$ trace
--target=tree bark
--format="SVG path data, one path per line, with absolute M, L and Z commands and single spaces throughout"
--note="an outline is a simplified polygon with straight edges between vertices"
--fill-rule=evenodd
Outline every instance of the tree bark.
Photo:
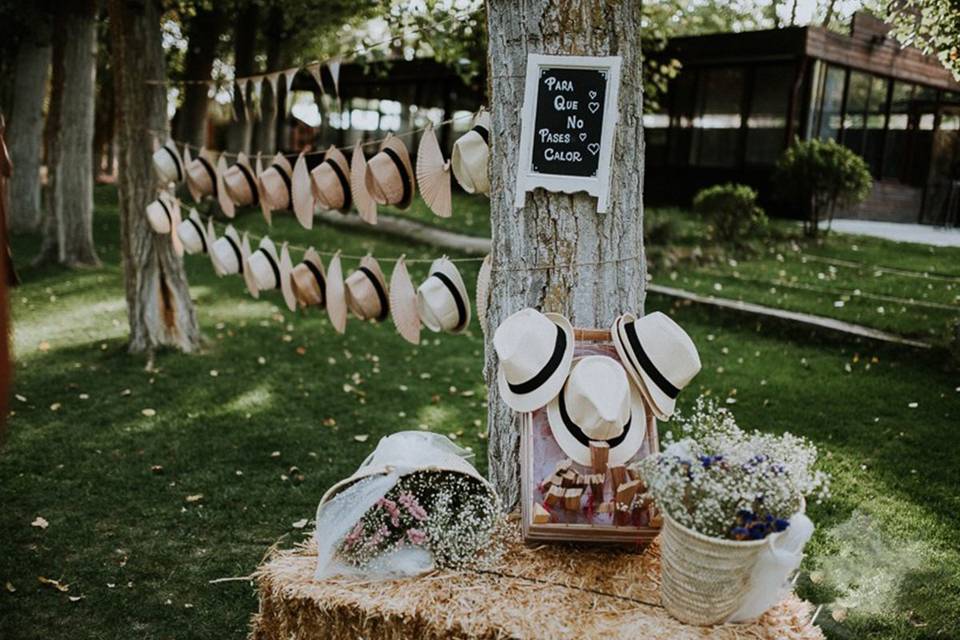
M 65 79 L 65 51 L 67 36 L 64 13 L 56 14 L 53 25 L 49 105 L 43 136 L 47 174 L 45 189 L 45 206 L 42 213 L 41 228 L 41 247 L 33 262 L 36 265 L 56 262 L 59 257 L 58 240 L 59 236 L 57 228 L 59 218 L 60 192 L 57 185 L 62 147 L 61 134 Z
M 17 170 L 10 180 L 10 208 L 7 219 L 8 227 L 14 233 L 36 230 L 41 218 L 41 188 L 40 175 L 44 124 L 43 105 L 46 94 L 51 55 L 50 42 L 39 43 L 27 37 L 20 44 L 16 57 L 12 107 L 7 138 L 11 159 Z
M 234 64 L 236 77 L 246 77 L 255 73 L 256 36 L 257 32 L 259 8 L 255 3 L 248 3 L 245 7 L 238 12 L 234 32 Z M 252 120 L 245 117 L 244 108 L 246 96 L 241 96 L 238 87 L 234 102 L 234 108 L 237 118 L 229 127 L 227 137 L 227 149 L 232 152 L 249 152 L 252 138 Z
M 59 140 L 60 144 L 55 183 L 59 262 L 70 267 L 99 265 L 93 238 L 93 186 L 94 182 L 93 147 L 96 84 L 97 24 L 96 20 L 97 0 L 82 0 L 64 12 L 65 31 L 68 36 L 64 44 L 64 74 L 63 95 L 68 98 L 62 102 Z
M 109 0 L 111 39 L 113 53 L 119 164 L 119 191 L 122 257 L 130 330 L 129 351 L 151 353 L 158 346 L 172 346 L 186 352 L 196 350 L 200 337 L 195 312 L 182 262 L 174 253 L 169 237 L 153 234 L 144 215 L 145 206 L 157 195 L 157 185 L 152 166 L 154 136 L 147 130 L 162 131 L 167 128 L 165 89 L 163 85 L 145 84 L 146 79 L 165 79 L 165 60 L 161 41 L 159 0 Z
M 213 65 L 220 36 L 223 32 L 224 16 L 216 2 L 210 10 L 198 6 L 196 15 L 190 20 L 187 31 L 188 46 L 184 64 L 184 79 L 194 81 L 207 81 L 211 79 Z M 198 146 L 205 146 L 205 127 L 208 109 L 208 84 L 186 84 L 183 104 L 180 109 L 177 121 L 177 139 Z
M 642 129 L 641 1 L 637 0 L 492 0 L 488 3 L 489 73 L 492 82 L 491 181 L 492 254 L 493 266 L 488 323 L 494 329 L 505 317 L 527 306 L 564 314 L 578 327 L 609 327 L 616 315 L 629 310 L 642 315 L 645 296 L 646 272 L 642 232 L 644 147 Z M 610 208 L 606 214 L 596 213 L 596 199 L 585 194 L 550 193 L 540 189 L 528 194 L 524 209 L 514 210 L 514 195 L 527 53 L 583 55 L 618 55 L 623 57 L 611 175 Z M 493 330 L 488 332 L 486 343 L 486 377 L 488 385 L 489 473 L 507 508 L 516 506 L 519 490 L 519 421 L 499 399 L 496 381 L 496 357 L 492 345 Z

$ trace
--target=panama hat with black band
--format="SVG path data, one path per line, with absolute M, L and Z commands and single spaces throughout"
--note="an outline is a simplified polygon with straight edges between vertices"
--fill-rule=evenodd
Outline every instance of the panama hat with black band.
M 164 184 L 183 182 L 184 176 L 184 164 L 176 145 L 172 140 L 168 140 L 165 144 L 157 149 L 154 153 L 152 158 L 155 171 L 157 175 Z
M 290 280 L 290 275 L 293 269 L 287 244 L 284 244 L 279 252 L 271 239 L 265 236 L 261 239 L 257 250 L 253 251 L 247 259 L 246 264 L 258 292 L 268 291 L 277 289 L 281 290 L 286 306 L 292 311 L 296 309 L 296 301 Z
M 244 250 L 244 242 L 249 246 L 247 236 L 242 241 L 236 229 L 232 225 L 228 225 L 225 230 L 224 235 L 218 238 L 212 237 L 209 254 L 216 273 L 221 276 L 243 273 L 246 256 L 250 252 Z
M 552 313 L 543 313 L 531 308 L 525 308 L 511 315 L 501 323 L 494 334 L 493 345 L 498 357 L 498 388 L 505 403 L 515 411 L 530 412 L 547 405 L 561 390 L 572 362 L 575 343 L 573 326 L 563 315 Z
M 461 333 L 467 329 L 471 315 L 469 297 L 463 280 L 455 265 L 448 258 L 444 257 L 432 262 L 429 276 L 420 286 L 417 291 L 417 308 L 422 323 L 433 332 Z
M 191 209 L 189 216 L 180 223 L 177 228 L 177 233 L 186 252 L 191 255 L 195 254 L 208 252 L 208 244 L 207 231 L 196 209 Z
M 238 154 L 236 163 L 228 168 L 223 176 L 224 185 L 228 196 L 235 205 L 240 207 L 257 205 L 259 201 L 259 186 L 252 166 L 246 155 L 242 152 Z
M 332 146 L 327 149 L 323 161 L 313 169 L 310 173 L 314 195 L 321 206 L 328 210 L 338 210 L 344 213 L 350 209 L 352 200 L 350 178 L 350 166 L 344 154 L 336 148 Z
M 218 178 L 215 167 L 216 163 L 216 156 L 203 147 L 196 158 L 190 160 L 189 147 L 184 149 L 185 175 L 187 187 L 194 201 L 198 203 L 206 196 L 217 197 Z
M 401 210 L 409 208 L 415 193 L 414 172 L 406 145 L 397 136 L 389 135 L 381 145 L 379 152 L 368 161 L 365 178 L 366 189 L 377 204 L 394 206 Z
M 283 154 L 277 153 L 271 163 L 263 172 L 259 178 L 262 189 L 262 197 L 272 210 L 285 210 L 290 208 L 292 204 L 292 177 L 293 169 L 288 159 Z
M 654 312 L 638 319 L 631 313 L 623 314 L 614 321 L 611 331 L 614 345 L 624 367 L 636 384 L 659 419 L 667 420 L 673 412 L 678 394 L 700 372 L 701 364 L 697 350 L 691 338 L 679 325 L 668 316 L 660 312 Z
M 365 256 L 361 261 L 357 270 L 350 274 L 345 281 L 347 306 L 354 315 L 363 320 L 374 319 L 378 321 L 386 320 L 389 313 L 389 297 L 386 280 L 377 260 L 371 256 Z
M 290 276 L 291 284 L 296 300 L 301 308 L 312 306 L 324 307 L 325 303 L 326 283 L 326 274 L 320 257 L 312 246 L 305 253 L 301 262 L 294 266 Z
M 474 126 L 454 143 L 451 160 L 451 164 L 454 175 L 461 186 L 468 193 L 489 194 L 488 168 L 490 151 L 489 134 L 491 121 L 489 112 L 483 108 L 474 120 Z

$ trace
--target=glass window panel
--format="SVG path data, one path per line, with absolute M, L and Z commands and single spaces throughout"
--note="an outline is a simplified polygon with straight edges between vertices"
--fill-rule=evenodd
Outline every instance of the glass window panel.
M 899 177 L 904 157 L 907 151 L 907 131 L 909 123 L 909 113 L 915 85 L 894 80 L 891 96 L 890 109 L 890 116 L 883 161 L 882 172 L 884 177 Z
M 817 137 L 824 139 L 837 139 L 841 124 L 841 115 L 845 76 L 845 71 L 842 67 L 829 66 L 826 71 L 822 98 L 819 109 Z
M 748 164 L 774 164 L 784 148 L 790 96 L 795 68 L 791 65 L 759 66 L 755 71 L 749 114 L 747 121 L 747 131 L 745 158 Z
M 819 108 L 823 98 L 824 80 L 826 65 L 819 60 L 815 60 L 811 73 L 810 98 L 807 111 L 807 119 L 804 130 L 804 137 L 807 138 L 811 137 L 815 134 L 819 112 Z
M 693 120 L 693 134 L 691 150 L 691 163 L 701 166 L 716 167 L 733 167 L 736 163 L 737 139 L 742 120 L 741 111 L 744 72 L 742 68 L 716 68 L 703 70 L 697 98 L 697 108 Z
M 887 93 L 887 80 L 861 72 L 852 71 L 849 80 L 843 139 L 845 145 L 863 157 L 868 163 L 873 173 L 877 174 L 880 168 L 880 151 L 883 139 Z
M 673 96 L 669 98 L 671 103 L 671 127 L 668 155 L 668 164 L 685 166 L 690 156 L 691 130 L 696 95 L 697 73 L 696 69 L 689 69 L 681 72 L 679 76 L 671 85 Z

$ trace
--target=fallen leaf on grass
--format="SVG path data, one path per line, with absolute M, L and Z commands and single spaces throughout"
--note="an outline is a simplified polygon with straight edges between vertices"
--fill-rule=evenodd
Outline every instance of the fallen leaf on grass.
M 142 415 L 146 416 L 147 417 L 152 417 L 156 415 L 156 410 L 155 410 L 151 408 L 146 408 L 141 411 Z
M 322 421 L 323 426 L 330 427 L 336 426 L 336 420 L 333 418 L 327 418 Z
M 120 393 L 121 396 L 130 396 L 133 392 L 128 388 L 123 390 Z
M 360 434 L 362 435 L 356 435 L 354 436 L 354 440 L 358 442 L 366 442 L 370 436 L 366 434 Z
M 292 523 L 292 527 L 296 529 L 303 529 L 308 523 L 308 519 L 305 518 Z
M 847 617 L 847 610 L 843 608 L 839 608 L 832 611 L 831 616 L 836 622 L 841 623 L 845 621 Z
M 50 349 L 50 344 L 48 341 L 44 340 L 39 343 L 38 347 L 39 351 L 44 352 L 48 352 Z
M 69 585 L 64 584 L 57 580 L 47 578 L 43 576 L 38 576 L 38 583 L 49 586 L 63 593 L 68 592 L 69 590 Z
M 27 398 L 24 396 L 20 394 L 15 394 L 15 398 L 19 401 L 24 403 L 27 402 Z
M 41 516 L 38 516 L 31 522 L 31 526 L 36 527 L 41 529 L 45 529 L 49 526 L 49 522 Z
M 8 580 L 5 584 L 5 588 L 9 593 L 13 593 L 17 590 L 13 584 L 9 581 Z
M 203 494 L 191 494 L 193 495 L 189 495 L 185 498 L 188 503 L 194 503 L 199 501 L 203 499 Z
M 61 403 L 57 402 L 52 404 L 49 407 L 51 411 L 57 411 L 62 407 Z
M 69 596 L 68 598 L 70 602 L 77 602 L 84 599 L 86 597 L 82 595 L 80 596 Z

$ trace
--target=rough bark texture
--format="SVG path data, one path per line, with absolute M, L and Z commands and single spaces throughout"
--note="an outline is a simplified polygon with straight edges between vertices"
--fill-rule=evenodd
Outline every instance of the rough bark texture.
M 99 264 L 93 241 L 93 185 L 94 181 L 93 146 L 96 85 L 96 57 L 97 47 L 96 0 L 83 0 L 64 13 L 65 30 L 68 35 L 64 44 L 64 98 L 60 115 L 60 151 L 56 168 L 56 206 L 59 261 L 68 266 L 94 266 Z
M 16 59 L 12 107 L 7 140 L 11 157 L 17 171 L 10 180 L 10 208 L 7 219 L 9 229 L 14 232 L 36 230 L 41 218 L 41 194 L 40 171 L 43 150 L 42 146 L 44 121 L 43 106 L 46 93 L 51 54 L 50 42 L 40 44 L 27 37 L 19 46 Z
M 641 54 L 640 49 L 641 1 L 635 0 L 490 0 L 488 7 L 489 49 L 489 75 L 492 81 L 491 204 L 493 255 L 492 291 L 488 324 L 494 329 L 507 316 L 526 306 L 563 313 L 578 327 L 609 327 L 616 315 L 625 311 L 643 313 L 646 274 L 642 230 L 642 193 L 643 163 Z M 585 194 L 570 195 L 539 190 L 529 194 L 522 210 L 513 209 L 527 53 L 579 55 L 620 55 L 623 59 L 610 188 L 611 209 L 605 214 L 596 213 L 596 200 Z M 486 345 L 486 372 L 489 400 L 489 474 L 508 509 L 517 504 L 519 488 L 519 422 L 500 400 L 496 382 L 496 359 L 490 330 Z M 579 265 L 530 270 L 539 265 L 571 265 Z
M 167 128 L 165 91 L 163 85 L 147 85 L 144 80 L 165 78 L 165 62 L 161 41 L 159 0 L 109 0 L 116 101 L 119 166 L 119 196 L 121 215 L 121 242 L 130 335 L 130 352 L 152 352 L 157 346 L 168 345 L 190 352 L 199 344 L 199 330 L 182 262 L 174 253 L 169 238 L 152 233 L 143 213 L 147 204 L 157 195 L 157 185 L 152 167 L 153 137 L 147 130 L 161 131 Z
M 58 170 L 62 148 L 61 133 L 65 78 L 65 59 L 64 54 L 67 38 L 65 18 L 63 12 L 55 16 L 53 27 L 50 82 L 48 110 L 43 136 L 45 164 L 47 168 L 47 181 L 44 189 L 45 199 L 41 222 L 41 247 L 34 261 L 34 265 L 56 262 L 59 257 L 57 224 L 59 218 L 60 192 L 57 186 Z
M 190 20 L 187 31 L 188 45 L 184 63 L 184 78 L 188 80 L 210 81 L 218 43 L 225 21 L 221 6 L 215 3 L 211 9 L 206 9 L 202 6 L 198 7 L 196 15 Z M 205 126 L 208 108 L 208 86 L 204 84 L 188 84 L 184 86 L 184 101 L 177 118 L 177 139 L 199 146 L 205 145 Z

